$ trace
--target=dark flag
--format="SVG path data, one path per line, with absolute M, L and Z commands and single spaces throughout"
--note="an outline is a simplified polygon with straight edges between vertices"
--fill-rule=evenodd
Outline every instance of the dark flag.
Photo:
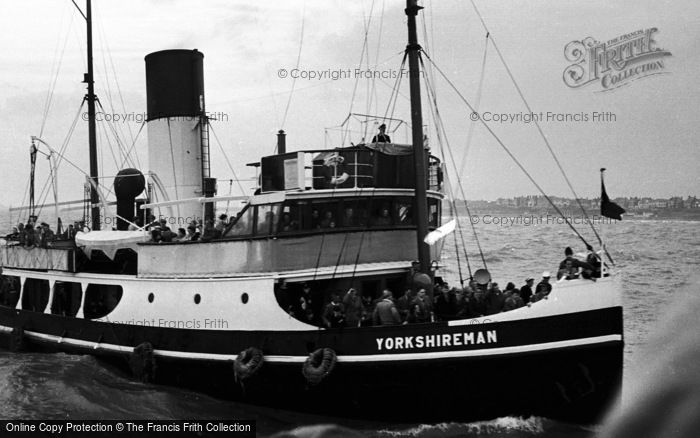
M 618 220 L 622 220 L 622 214 L 625 213 L 625 209 L 610 200 L 606 192 L 603 176 L 603 172 L 605 171 L 605 168 L 601 168 L 601 206 L 600 204 L 601 211 L 601 215 L 609 218 Z

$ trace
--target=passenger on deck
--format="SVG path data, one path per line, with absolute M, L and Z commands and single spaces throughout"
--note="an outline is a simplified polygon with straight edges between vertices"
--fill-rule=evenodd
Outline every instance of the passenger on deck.
M 36 243 L 36 235 L 33 226 L 31 222 L 28 222 L 24 229 L 25 231 L 25 242 L 24 246 L 27 248 L 35 247 Z
M 337 294 L 333 294 L 330 303 L 326 305 L 326 307 L 322 315 L 322 320 L 324 324 L 327 328 L 337 328 L 345 326 L 345 316 L 343 307 Z
M 591 250 L 587 256 L 586 262 L 592 266 L 593 270 L 590 274 L 590 278 L 599 278 L 601 277 L 601 267 L 602 265 L 600 256 Z M 584 273 L 584 278 L 589 278 L 585 275 Z
M 373 137 L 372 142 L 372 143 L 376 143 L 380 142 L 385 143 L 391 143 L 391 140 L 389 136 L 385 133 L 386 129 L 386 125 L 385 124 L 381 124 L 378 129 L 379 129 L 379 133 Z
M 357 221 L 352 207 L 349 207 L 345 208 L 344 213 L 342 220 L 342 226 L 345 227 L 352 227 L 357 226 Z
M 311 229 L 317 229 L 321 228 L 321 220 L 320 213 L 318 209 L 314 209 L 312 210 L 311 219 Z
M 221 214 L 218 218 L 214 226 L 215 230 L 217 230 L 219 235 L 221 235 L 226 228 L 227 224 L 227 220 L 228 216 L 225 214 Z
M 161 229 L 161 241 L 165 243 L 168 243 L 173 241 L 174 235 L 169 227 L 166 226 L 165 228 Z
M 565 278 L 568 280 L 579 278 L 579 267 L 585 273 L 586 277 L 590 277 L 595 268 L 586 262 L 583 262 L 577 259 L 573 255 L 573 251 L 571 247 L 567 247 L 565 250 L 565 259 L 560 263 L 557 275 L 557 279 Z
M 478 316 L 474 309 L 473 294 L 468 286 L 463 289 L 457 289 L 455 295 L 455 306 L 456 310 L 455 319 L 459 319 L 470 318 Z
M 285 232 L 294 231 L 298 230 L 298 224 L 296 221 L 292 221 L 291 217 L 289 213 L 283 213 L 281 222 L 280 227 L 280 231 Z
M 413 305 L 417 305 L 420 307 L 416 313 L 416 322 L 432 322 L 434 319 L 433 307 L 433 303 L 427 295 L 426 289 L 420 289 L 417 294 L 417 295 L 412 304 Z
M 334 228 L 335 226 L 335 222 L 333 212 L 329 210 L 326 210 L 323 218 L 320 222 L 320 228 Z
M 18 229 L 18 239 L 19 245 L 24 246 L 26 242 L 26 237 L 27 235 L 24 224 L 20 222 L 17 227 Z
M 389 209 L 383 208 L 380 213 L 379 217 L 377 217 L 374 221 L 374 225 L 379 226 L 387 226 L 392 225 L 392 220 L 389 211 Z
M 186 232 L 184 228 L 178 228 L 178 230 L 177 235 L 173 237 L 172 241 L 175 242 L 179 242 L 185 240 L 186 236 Z
M 508 311 L 516 309 L 524 306 L 525 304 L 523 300 L 520 295 L 520 290 L 513 288 L 510 292 L 504 303 L 503 311 Z
M 407 288 L 402 296 L 397 300 L 396 305 L 402 320 L 402 321 L 406 321 L 408 317 L 412 303 L 415 299 L 415 294 L 411 288 Z
M 347 327 L 360 327 L 364 312 L 364 307 L 360 296 L 354 288 L 350 288 L 343 299 L 343 304 L 345 312 L 345 322 Z
M 438 321 L 447 321 L 453 319 L 456 313 L 456 305 L 453 290 L 448 289 L 448 285 L 444 284 L 439 287 L 440 294 L 437 297 L 435 301 L 434 311 Z
M 538 284 L 536 288 L 535 293 L 531 298 L 531 302 L 536 302 L 548 296 L 552 289 L 552 285 L 549 282 L 551 275 L 549 271 L 545 271 L 542 275 L 542 280 Z
M 503 293 L 496 282 L 491 283 L 486 292 L 485 297 L 486 315 L 490 315 L 498 313 L 502 311 L 505 299 Z
M 160 243 L 162 240 L 162 231 L 160 226 L 156 226 L 152 227 L 150 232 L 151 236 L 151 240 L 155 243 Z
M 393 293 L 387 289 L 382 292 L 382 299 L 377 304 L 373 313 L 373 320 L 375 325 L 397 325 L 402 323 L 399 313 L 393 301 Z
M 47 248 L 49 241 L 53 234 L 52 230 L 49 234 L 49 225 L 44 222 L 35 228 L 36 236 L 36 240 L 39 246 L 43 248 Z
M 220 237 L 220 234 L 217 234 L 217 230 L 215 228 L 212 220 L 208 219 L 204 228 L 202 235 L 200 239 L 201 241 L 206 242 L 210 241 L 213 239 Z
M 529 303 L 531 298 L 533 294 L 532 287 L 534 283 L 534 278 L 530 277 L 528 277 L 525 281 L 525 285 L 523 285 L 520 289 L 520 296 L 524 303 Z
M 323 303 L 321 299 L 313 292 L 309 284 L 305 282 L 302 286 L 301 300 L 306 304 L 306 316 L 314 321 L 319 317 L 321 312 L 323 308 Z
M 187 228 L 187 234 L 184 240 L 187 241 L 195 241 L 199 240 L 199 234 L 196 229 L 196 225 L 194 223 L 190 223 Z

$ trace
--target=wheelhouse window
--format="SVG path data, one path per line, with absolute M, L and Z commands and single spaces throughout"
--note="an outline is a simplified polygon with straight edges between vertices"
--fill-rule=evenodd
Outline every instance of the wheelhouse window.
M 15 308 L 19 299 L 21 287 L 21 281 L 19 277 L 15 276 L 0 275 L 0 305 L 12 308 Z
M 87 319 L 96 319 L 104 317 L 113 311 L 120 301 L 123 294 L 123 290 L 121 286 L 117 285 L 93 284 L 89 284 L 86 289 L 85 293 L 84 316 Z
M 37 312 L 44 312 L 49 300 L 50 289 L 48 280 L 32 278 L 26 278 L 24 285 L 24 291 L 22 301 L 22 309 Z
M 81 305 L 82 293 L 81 283 L 57 281 L 54 285 L 54 289 L 53 300 L 51 306 L 51 314 L 58 315 L 75 317 Z

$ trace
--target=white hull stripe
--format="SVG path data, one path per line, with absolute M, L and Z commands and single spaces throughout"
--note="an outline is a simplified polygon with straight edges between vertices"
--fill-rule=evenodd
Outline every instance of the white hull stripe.
M 606 335 L 601 336 L 518 346 L 493 348 L 474 350 L 444 351 L 363 355 L 345 355 L 336 357 L 339 362 L 379 362 L 403 360 L 424 360 L 444 358 L 458 358 L 492 356 L 524 353 L 550 350 L 571 347 L 591 345 L 609 342 L 622 341 L 622 335 Z M 31 337 L 52 342 L 99 350 L 123 353 L 132 353 L 134 348 L 120 345 L 94 342 L 62 337 L 25 330 L 24 334 Z M 153 351 L 156 356 L 196 360 L 223 361 L 234 361 L 237 355 L 161 350 L 157 349 Z M 309 356 L 287 356 L 271 355 L 265 357 L 265 361 L 284 363 L 303 363 Z M 12 327 L 0 326 L 0 332 L 12 332 Z

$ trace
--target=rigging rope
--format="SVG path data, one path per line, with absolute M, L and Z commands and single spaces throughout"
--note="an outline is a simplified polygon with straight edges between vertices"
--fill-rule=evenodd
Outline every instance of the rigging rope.
M 131 154 L 133 150 L 134 151 L 134 155 L 136 158 L 137 163 L 139 167 L 140 168 L 141 168 L 140 164 L 138 160 L 138 154 L 135 153 L 135 148 L 136 142 L 138 139 L 143 129 L 146 125 L 146 121 L 144 120 L 141 124 L 136 136 L 133 140 L 124 160 L 121 164 L 120 169 L 123 168 Z
M 376 76 L 372 74 L 371 86 L 368 91 L 368 97 L 367 114 L 374 114 L 377 110 L 377 104 L 378 100 L 376 84 Z M 381 10 L 375 57 L 374 63 L 375 69 L 379 64 L 379 59 L 381 44 L 383 30 L 383 26 L 385 7 L 385 0 L 382 0 L 382 5 Z M 367 136 L 367 124 L 365 124 L 365 129 L 363 135 L 365 139 Z M 375 112 L 371 109 L 373 102 L 375 107 Z
M 245 195 L 245 191 L 237 176 L 235 171 L 225 151 L 221 142 L 220 142 L 218 137 L 213 129 L 213 126 L 207 121 L 209 127 L 209 131 L 213 134 L 214 138 L 219 146 L 220 150 L 221 150 L 227 164 L 232 173 L 233 177 L 237 182 L 242 195 Z
M 446 133 L 438 107 L 433 87 L 426 74 L 424 79 L 426 83 L 426 87 L 430 96 L 428 101 L 434 113 L 434 117 L 436 121 L 436 125 L 437 131 L 442 131 L 442 135 L 445 137 L 446 148 L 449 153 L 450 159 L 455 170 L 457 172 L 456 164 Z M 460 175 L 457 173 L 456 176 L 457 180 L 462 196 L 475 241 L 483 264 L 484 268 L 488 270 L 486 261 L 475 226 L 465 195 Z M 419 56 L 419 61 L 425 70 L 424 63 L 421 56 Z M 431 60 L 427 53 L 423 52 L 428 59 Z M 435 66 L 436 70 L 441 71 Z
M 477 111 L 479 110 L 483 89 L 483 84 L 485 76 L 485 69 L 487 58 L 489 42 L 489 32 L 487 31 L 485 39 L 484 51 L 482 61 L 480 77 L 474 106 Z M 466 143 L 464 153 L 459 168 L 459 175 L 463 172 L 467 162 L 467 158 L 473 136 L 475 129 L 475 123 L 470 120 Z
M 566 217 L 536 181 L 504 143 L 500 138 L 482 118 L 478 118 L 480 122 L 494 139 L 528 178 L 559 215 L 564 219 L 567 224 L 577 236 L 586 246 L 588 248 L 590 246 L 583 236 L 575 228 L 568 217 Z M 474 113 L 476 112 L 474 108 L 464 96 L 459 91 L 454 84 L 437 65 L 436 66 L 426 53 L 426 58 L 431 62 L 442 77 L 459 97 L 466 106 Z
M 305 25 L 305 21 L 306 1 L 304 1 L 302 13 L 302 22 L 300 34 L 299 49 L 295 68 L 298 69 L 299 68 L 302 51 Z M 285 129 L 284 128 L 294 92 L 297 78 L 295 77 L 292 81 L 292 87 L 288 99 L 281 125 L 281 129 Z M 275 145 L 275 152 L 277 152 L 277 145 Z
M 67 133 L 63 143 L 60 148 L 57 152 L 58 158 L 55 164 L 56 170 L 57 171 L 61 163 L 64 158 L 63 154 L 67 148 L 69 141 L 76 127 L 85 103 L 85 99 L 84 98 L 80 105 L 72 123 Z M 45 181 L 39 196 L 40 204 L 39 212 L 36 214 L 39 215 L 41 213 L 46 197 L 48 197 L 48 193 L 47 191 L 52 178 L 48 177 Z
M 360 60 L 358 64 L 361 68 L 363 60 L 367 51 L 368 45 L 368 35 L 370 27 L 371 21 L 371 16 L 372 10 L 374 6 L 374 0 L 372 2 L 369 16 L 366 22 L 364 22 L 364 35 L 363 44 L 360 57 Z M 350 107 L 348 113 L 350 116 L 353 111 L 354 102 L 356 95 L 359 83 L 360 76 L 359 75 L 355 78 L 355 82 L 353 88 L 353 92 L 351 98 Z M 349 132 L 344 130 L 341 140 L 341 147 L 344 146 Z
M 533 121 L 538 131 L 557 166 L 565 180 L 586 220 L 589 224 L 599 243 L 602 245 L 602 240 L 593 223 L 590 219 L 580 199 L 562 166 L 549 141 L 545 135 L 536 117 Z M 527 110 L 531 113 L 533 112 L 519 85 L 516 80 L 496 43 L 495 39 L 492 38 L 491 41 L 501 62 L 505 68 L 507 73 Z M 483 18 L 473 0 L 470 0 L 472 5 L 484 28 L 488 33 L 489 31 Z M 592 247 L 586 243 L 587 249 L 592 250 Z M 606 249 L 606 253 L 612 263 L 612 260 Z
M 56 61 L 60 38 L 57 38 L 54 53 L 54 59 L 52 65 L 49 83 L 49 88 L 47 91 L 47 95 L 45 99 L 45 103 L 42 118 L 42 122 L 38 137 L 41 138 L 47 121 L 57 82 L 63 59 L 70 34 L 70 30 L 72 27 L 74 15 L 70 14 L 71 20 L 68 26 L 60 56 L 58 59 L 58 65 Z M 63 15 L 62 17 L 62 23 L 63 21 Z

